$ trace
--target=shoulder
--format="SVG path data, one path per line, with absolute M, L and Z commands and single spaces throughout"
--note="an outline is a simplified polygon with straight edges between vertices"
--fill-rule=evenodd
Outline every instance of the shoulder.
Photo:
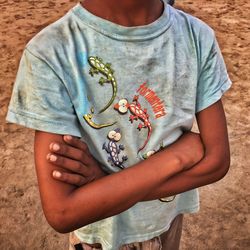
M 175 37 L 176 42 L 181 43 L 183 47 L 189 49 L 190 53 L 195 54 L 198 61 L 198 65 L 202 65 L 207 59 L 214 47 L 216 43 L 216 39 L 214 30 L 206 23 L 198 18 L 187 13 L 181 10 L 175 9 L 170 6 L 170 10 L 172 22 L 172 31 Z
M 215 33 L 213 29 L 206 23 L 200 19 L 185 12 L 181 10 L 170 7 L 170 12 L 172 19 L 173 25 L 176 30 L 180 31 L 185 35 L 199 43 L 201 42 L 204 43 L 213 43 L 215 37 Z
M 76 6 L 71 9 L 62 17 L 56 21 L 52 23 L 43 29 L 38 33 L 27 43 L 26 48 L 35 55 L 43 59 L 49 58 L 53 57 L 53 55 L 58 57 L 66 51 L 71 48 L 74 43 L 76 31 L 79 27 L 79 23 L 77 18 L 73 12 Z M 82 30 L 85 27 L 80 27 Z

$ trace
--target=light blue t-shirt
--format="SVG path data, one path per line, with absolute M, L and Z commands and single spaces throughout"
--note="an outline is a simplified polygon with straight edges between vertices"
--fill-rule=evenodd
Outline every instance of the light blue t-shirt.
M 164 12 L 155 22 L 144 26 L 126 27 L 115 24 L 94 15 L 86 10 L 79 3 L 64 16 L 38 33 L 26 46 L 20 64 L 6 120 L 35 129 L 60 134 L 69 134 L 81 137 L 88 144 L 90 151 L 108 173 L 116 172 L 135 164 L 177 140 L 184 131 L 191 129 L 196 113 L 215 103 L 231 85 L 224 62 L 212 29 L 198 19 L 171 7 L 164 2 Z M 123 213 L 100 221 L 76 230 L 77 237 L 88 243 L 100 242 L 104 249 L 117 249 L 120 244 L 147 240 L 159 235 L 168 229 L 172 220 L 178 214 L 198 211 L 199 205 L 197 189 L 177 195 L 171 202 L 163 202 L 159 200 L 140 202 Z

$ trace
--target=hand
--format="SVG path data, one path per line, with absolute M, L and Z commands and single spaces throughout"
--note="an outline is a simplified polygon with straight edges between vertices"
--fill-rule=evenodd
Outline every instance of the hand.
M 186 170 L 192 167 L 200 161 L 203 157 L 205 152 L 204 151 L 204 147 L 199 134 L 189 131 L 183 134 L 178 140 L 169 147 L 169 149 L 173 150 L 173 153 L 177 155 L 180 160 L 181 158 L 181 163 L 183 167 L 183 170 Z
M 106 175 L 104 171 L 100 168 L 100 164 L 98 162 L 91 154 L 88 149 L 87 145 L 82 141 L 76 137 L 68 135 L 62 137 L 66 144 L 55 142 L 51 143 L 49 147 L 51 153 L 47 154 L 47 160 L 52 163 L 62 168 L 67 171 L 62 171 L 54 170 L 52 176 L 56 179 L 63 182 L 78 186 L 81 186 L 88 183 L 100 178 Z

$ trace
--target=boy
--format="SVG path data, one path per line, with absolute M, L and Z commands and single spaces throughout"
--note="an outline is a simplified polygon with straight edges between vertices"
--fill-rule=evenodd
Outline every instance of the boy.
M 44 213 L 51 226 L 61 233 L 76 230 L 71 240 L 71 247 L 114 249 L 151 249 L 178 249 L 179 234 L 175 236 L 172 245 L 166 232 L 172 233 L 175 220 L 180 227 L 180 214 L 198 211 L 198 196 L 196 188 L 219 180 L 226 174 L 229 166 L 229 149 L 225 116 L 220 98 L 231 84 L 213 32 L 209 27 L 197 19 L 171 7 L 164 1 L 122 0 L 118 3 L 114 0 L 86 0 L 77 5 L 62 18 L 42 31 L 29 42 L 22 57 L 7 117 L 8 121 L 15 122 L 36 129 L 35 138 L 35 160 L 39 187 Z M 195 115 L 198 123 L 202 144 L 197 135 L 182 132 L 190 131 Z M 86 145 L 71 137 L 62 136 L 68 134 L 82 138 Z M 167 203 L 163 197 L 176 195 L 172 201 Z

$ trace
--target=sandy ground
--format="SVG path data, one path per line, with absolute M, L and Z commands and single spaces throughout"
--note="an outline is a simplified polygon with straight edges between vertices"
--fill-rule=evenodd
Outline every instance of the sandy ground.
M 232 160 L 231 169 L 225 178 L 218 183 L 201 188 L 201 210 L 199 214 L 186 216 L 183 233 L 181 249 L 198 250 L 250 249 L 250 242 L 249 205 L 250 201 L 249 190 L 249 132 L 249 117 L 249 89 L 250 85 L 249 70 L 250 49 L 249 44 L 250 39 L 249 28 L 250 4 L 248 0 L 201 0 L 197 1 L 185 0 L 176 0 L 178 7 L 202 19 L 215 29 L 231 78 L 234 83 L 232 89 L 223 97 L 228 123 Z M 0 156 L 0 250 L 43 249 L 49 250 L 56 249 L 67 249 L 67 235 L 58 234 L 49 227 L 43 215 L 40 203 L 32 155 L 33 149 L 33 132 L 25 128 L 5 123 L 5 117 L 13 83 L 22 51 L 28 40 L 44 27 L 64 14 L 76 1 L 59 0 L 55 1 L 21 0 L 0 0 L 0 101 Z

